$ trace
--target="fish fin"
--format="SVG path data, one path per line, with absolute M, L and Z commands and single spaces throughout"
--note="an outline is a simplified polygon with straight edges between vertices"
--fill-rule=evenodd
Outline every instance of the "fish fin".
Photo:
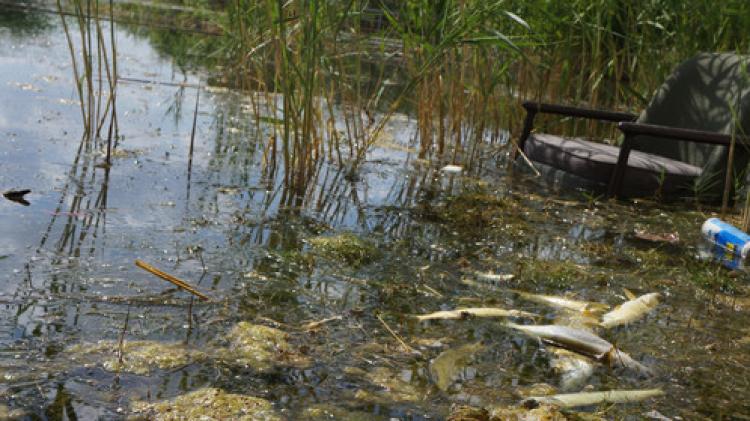
M 623 288 L 623 291 L 628 300 L 633 300 L 637 298 L 637 296 L 627 288 Z
M 591 317 L 595 317 L 608 309 L 608 305 L 601 303 L 587 303 L 581 311 L 582 315 Z

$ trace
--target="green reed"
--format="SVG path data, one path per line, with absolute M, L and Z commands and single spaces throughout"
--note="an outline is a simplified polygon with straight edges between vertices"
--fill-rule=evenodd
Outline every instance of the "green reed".
M 377 140 L 390 115 L 397 111 L 410 111 L 417 119 L 418 156 L 431 161 L 457 163 L 472 169 L 486 155 L 514 145 L 502 140 L 507 130 L 515 137 L 523 120 L 520 101 L 530 99 L 633 111 L 641 111 L 654 91 L 678 63 L 700 51 L 732 51 L 747 53 L 750 41 L 744 34 L 750 22 L 750 3 L 743 0 L 727 0 L 722 2 L 663 0 L 575 0 L 567 1 L 529 0 L 401 0 L 228 0 L 208 10 L 204 1 L 184 0 L 181 5 L 194 8 L 191 17 L 172 20 L 191 23 L 214 34 L 201 40 L 191 32 L 179 47 L 223 65 L 222 82 L 254 92 L 255 125 L 278 121 L 264 147 L 267 171 L 284 170 L 285 181 L 301 193 L 321 158 L 337 162 L 354 173 Z M 611 126 L 588 121 L 548 120 L 542 117 L 539 124 L 553 125 L 566 134 L 617 135 Z

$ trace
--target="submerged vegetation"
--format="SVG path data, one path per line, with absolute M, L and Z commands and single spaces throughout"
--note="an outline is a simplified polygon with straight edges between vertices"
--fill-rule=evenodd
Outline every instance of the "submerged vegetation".
M 745 414 L 748 386 L 736 378 L 746 367 L 748 289 L 742 275 L 704 261 L 697 228 L 712 209 L 691 210 L 650 201 L 619 202 L 552 194 L 540 183 L 503 170 L 519 129 L 519 101 L 530 98 L 636 111 L 677 62 L 701 50 L 746 51 L 750 6 L 736 0 L 693 8 L 669 1 L 491 1 L 161 0 L 149 3 L 60 0 L 57 12 L 70 54 L 75 106 L 64 118 L 81 116 L 84 140 L 63 183 L 57 208 L 38 213 L 52 218 L 32 256 L 6 273 L 20 293 L 0 295 L 11 326 L 0 360 L 7 385 L 0 386 L 0 418 L 12 408 L 43 408 L 45 418 L 73 418 L 89 411 L 114 419 L 126 413 L 150 419 L 553 419 L 666 418 L 731 417 Z M 203 301 L 130 267 L 142 258 L 187 281 L 211 298 Z M 118 47 L 134 33 L 144 35 L 175 67 L 159 60 L 140 62 Z M 571 134 L 609 129 L 561 120 L 553 123 Z M 124 194 L 109 208 L 110 169 L 118 174 Z M 0 249 L 0 261 L 18 263 L 17 250 Z

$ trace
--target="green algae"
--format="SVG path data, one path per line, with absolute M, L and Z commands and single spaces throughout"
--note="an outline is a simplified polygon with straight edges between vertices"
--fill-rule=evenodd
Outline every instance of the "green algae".
M 447 421 L 489 421 L 489 413 L 486 409 L 482 408 L 477 408 L 469 406 L 457 406 L 452 409 Z
M 414 385 L 401 379 L 398 374 L 385 367 L 377 367 L 363 375 L 366 379 L 381 390 L 375 391 L 360 389 L 355 393 L 355 399 L 368 402 L 375 403 L 386 404 L 394 402 L 417 402 L 423 400 L 424 394 L 422 390 Z
M 342 260 L 351 266 L 359 266 L 370 262 L 380 256 L 380 252 L 373 242 L 363 239 L 349 232 L 343 233 L 331 236 L 319 236 L 307 239 L 314 253 L 333 261 L 340 261 Z
M 417 211 L 423 219 L 444 224 L 452 231 L 460 232 L 462 236 L 471 237 L 492 232 L 507 234 L 513 237 L 519 236 L 529 228 L 527 222 L 520 216 L 518 202 L 510 197 L 501 197 L 483 188 L 479 187 L 447 198 L 444 202 L 436 206 L 428 205 L 422 205 Z
M 288 334 L 284 331 L 266 326 L 252 324 L 248 322 L 240 322 L 231 329 L 226 338 L 229 342 L 229 347 L 218 349 L 217 354 L 220 359 L 231 364 L 246 366 L 262 372 L 271 370 L 278 365 L 290 365 L 301 366 L 309 364 L 309 360 L 298 352 L 287 342 Z
M 519 283 L 528 282 L 533 282 L 539 284 L 543 284 L 555 287 L 565 286 L 585 280 L 593 278 L 596 274 L 589 270 L 584 266 L 569 260 L 541 260 L 529 258 L 525 258 L 517 260 L 517 279 Z
M 166 370 L 176 369 L 205 359 L 207 355 L 202 352 L 188 349 L 184 345 L 177 343 L 150 341 L 124 341 L 122 348 L 122 362 L 118 359 L 119 347 L 118 341 L 105 340 L 92 344 L 85 343 L 76 345 L 68 349 L 73 360 L 88 358 L 97 355 L 103 357 L 101 364 L 105 370 L 113 372 L 126 372 L 139 375 L 150 375 L 155 369 Z
M 0 420 L 5 421 L 9 421 L 26 419 L 29 416 L 26 412 L 20 409 L 15 409 L 11 410 L 7 405 L 0 404 Z
M 568 413 L 564 413 L 554 406 L 548 405 L 543 405 L 536 408 L 530 409 L 522 407 L 512 407 L 498 406 L 487 409 L 468 406 L 458 406 L 453 408 L 447 421 L 554 421 L 583 420 L 576 414 Z M 602 418 L 596 417 L 586 418 L 586 420 L 599 420 Z
M 446 350 L 439 355 L 430 363 L 429 370 L 431 376 L 436 386 L 443 391 L 447 391 L 449 386 L 453 383 L 455 377 L 468 363 L 474 354 L 480 351 L 484 348 L 480 343 L 473 343 Z
M 136 402 L 131 406 L 136 414 L 146 416 L 149 420 L 162 421 L 195 420 L 227 420 L 252 421 L 283 421 L 282 417 L 277 414 L 271 403 L 266 400 L 257 397 L 228 393 L 219 389 L 211 388 L 203 388 L 172 399 L 154 403 Z
M 521 407 L 494 407 L 489 410 L 490 421 L 570 421 L 586 419 L 592 421 L 597 420 L 601 420 L 602 418 L 588 414 L 580 414 L 586 418 L 582 418 L 578 414 L 561 412 L 558 408 L 552 405 L 541 405 L 532 409 Z

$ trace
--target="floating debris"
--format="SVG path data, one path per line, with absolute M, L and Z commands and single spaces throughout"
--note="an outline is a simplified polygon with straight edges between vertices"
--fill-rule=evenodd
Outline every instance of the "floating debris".
M 456 406 L 451 408 L 451 412 L 446 421 L 490 421 L 489 412 L 484 408 L 479 408 L 468 406 Z
M 635 402 L 664 395 L 664 392 L 660 389 L 645 389 L 643 390 L 616 390 L 592 392 L 585 392 L 569 394 L 561 394 L 549 396 L 531 397 L 524 400 L 523 404 L 528 407 L 532 407 L 542 404 L 552 405 L 564 408 L 595 405 L 602 403 L 609 403 L 613 404 Z
M 589 331 L 556 325 L 519 325 L 511 323 L 505 323 L 508 327 L 518 330 L 530 336 L 538 338 L 548 344 L 566 349 L 589 357 L 601 362 L 605 362 L 615 366 L 619 366 L 634 370 L 645 375 L 652 375 L 652 370 L 636 361 L 627 354 L 617 349 L 614 345 Z
M 210 300 L 209 297 L 199 291 L 191 285 L 186 282 L 179 279 L 148 264 L 138 259 L 135 260 L 135 265 L 149 272 L 162 279 L 172 283 L 177 286 L 195 295 L 204 301 Z
M 246 322 L 240 322 L 231 329 L 227 336 L 229 347 L 220 349 L 217 353 L 219 358 L 231 364 L 247 366 L 262 372 L 271 370 L 278 365 L 303 366 L 309 364 L 309 360 L 294 350 L 287 341 L 288 335 L 284 331 L 261 325 L 256 325 Z
M 302 326 L 302 330 L 308 331 L 312 331 L 316 330 L 329 323 L 336 321 L 342 320 L 344 318 L 340 315 L 335 316 L 316 321 L 309 322 Z
M 213 388 L 204 388 L 177 397 L 173 399 L 155 403 L 137 402 L 133 404 L 133 412 L 140 415 L 145 415 L 149 419 L 157 421 L 206 420 L 206 421 L 217 420 L 264 421 L 282 421 L 283 419 L 274 411 L 273 406 L 269 401 L 251 396 L 229 393 Z
M 680 237 L 678 232 L 666 233 L 658 233 L 660 234 L 649 233 L 644 230 L 635 229 L 633 236 L 636 239 L 641 240 L 646 242 L 657 243 L 664 243 L 672 245 L 676 245 L 680 243 Z
M 484 307 L 478 307 L 476 308 L 459 308 L 454 310 L 444 311 L 439 311 L 428 314 L 415 316 L 420 321 L 443 319 L 462 319 L 470 317 L 522 317 L 533 318 L 538 317 L 538 315 L 520 310 L 509 310 L 500 308 Z
M 155 369 L 166 370 L 176 369 L 205 359 L 207 355 L 202 352 L 188 349 L 180 343 L 151 341 L 124 341 L 122 348 L 122 361 L 117 357 L 120 346 L 119 341 L 104 340 L 93 344 L 79 344 L 71 347 L 67 350 L 71 355 L 71 359 L 89 361 L 92 355 L 102 354 L 105 358 L 101 364 L 104 369 L 111 372 L 126 372 L 139 375 L 150 375 Z
M 395 401 L 400 402 L 414 402 L 421 401 L 424 397 L 423 393 L 416 387 L 412 384 L 402 379 L 402 377 L 385 367 L 376 367 L 365 375 L 366 380 L 383 389 L 374 393 L 368 390 L 360 389 L 354 394 L 356 399 L 370 402 L 391 403 Z
M 549 295 L 535 294 L 517 290 L 512 290 L 516 293 L 523 299 L 557 308 L 572 310 L 589 313 L 594 313 L 606 311 L 609 307 L 607 304 L 594 302 L 590 302 L 575 300 L 563 297 L 553 296 Z
M 489 414 L 489 421 L 566 421 L 570 419 L 560 412 L 558 407 L 551 405 L 542 405 L 534 408 L 514 407 L 495 407 L 490 409 Z
M 439 389 L 443 391 L 447 391 L 448 387 L 452 384 L 457 374 L 462 371 L 465 366 L 474 354 L 482 350 L 485 347 L 479 343 L 474 343 L 446 350 L 432 360 L 429 366 L 429 370 L 432 380 Z
M 557 393 L 557 389 L 553 386 L 549 384 L 545 383 L 537 383 L 527 386 L 520 386 L 514 391 L 514 395 L 522 397 L 536 396 L 543 395 L 552 395 Z
M 441 172 L 449 174 L 458 174 L 462 173 L 463 169 L 461 166 L 455 165 L 446 165 L 440 169 Z
M 0 404 L 0 420 L 18 420 L 27 419 L 28 415 L 24 410 L 20 409 L 15 409 L 11 410 L 7 405 Z
M 329 421 L 333 420 L 342 421 L 360 421 L 383 420 L 388 419 L 384 416 L 379 416 L 371 412 L 356 411 L 352 411 L 329 404 L 317 404 L 305 409 L 302 413 L 302 419 L 312 421 Z
M 29 189 L 22 190 L 10 190 L 3 193 L 3 197 L 9 200 L 20 204 L 25 206 L 29 206 L 31 204 L 24 197 L 25 195 L 30 193 L 32 191 Z
M 660 293 L 650 293 L 630 300 L 620 305 L 613 310 L 603 315 L 600 325 L 605 328 L 610 328 L 616 326 L 630 323 L 641 318 L 654 309 L 659 303 Z

